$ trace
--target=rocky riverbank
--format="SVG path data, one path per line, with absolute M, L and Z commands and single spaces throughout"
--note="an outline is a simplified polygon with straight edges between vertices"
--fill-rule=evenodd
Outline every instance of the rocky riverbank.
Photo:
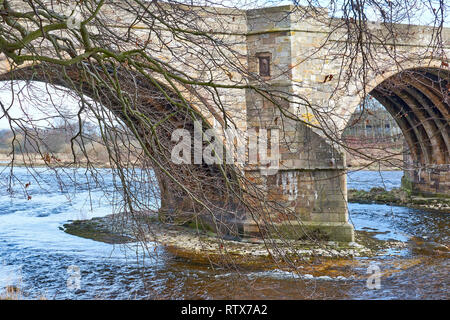
M 371 203 L 376 203 L 396 205 L 426 210 L 434 210 L 447 213 L 450 213 L 450 198 L 414 196 L 402 188 L 393 188 L 392 190 L 388 191 L 383 188 L 376 187 L 366 191 L 364 190 L 348 189 L 348 202 Z
M 405 243 L 398 241 L 381 241 L 364 231 L 356 231 L 356 242 L 350 243 L 340 243 L 329 241 L 298 241 L 273 239 L 264 241 L 261 239 L 247 238 L 228 240 L 219 238 L 216 234 L 210 231 L 198 230 L 187 226 L 169 225 L 159 222 L 155 214 L 147 213 L 132 217 L 119 214 L 85 220 L 72 221 L 66 224 L 61 228 L 66 232 L 74 235 L 114 244 L 123 244 L 139 241 L 152 241 L 164 246 L 168 251 L 178 256 L 197 262 L 218 262 L 250 266 L 260 266 L 269 264 L 274 262 L 279 263 L 288 260 L 292 262 L 308 260 L 318 258 L 348 258 L 373 256 L 384 250 L 400 249 L 406 247 Z

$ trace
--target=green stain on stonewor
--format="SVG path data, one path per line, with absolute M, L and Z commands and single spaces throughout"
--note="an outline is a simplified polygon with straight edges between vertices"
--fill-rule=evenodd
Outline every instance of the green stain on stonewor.
M 402 189 L 406 191 L 410 196 L 413 190 L 413 185 L 411 181 L 408 177 L 409 176 L 403 175 L 401 179 L 401 185 Z

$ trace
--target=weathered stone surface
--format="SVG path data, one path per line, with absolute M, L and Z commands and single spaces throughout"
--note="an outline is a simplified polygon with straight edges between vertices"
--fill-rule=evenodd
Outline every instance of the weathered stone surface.
M 193 17 L 200 16 L 208 22 L 197 21 L 206 30 L 219 31 L 222 42 L 235 50 L 235 54 L 228 57 L 248 69 L 251 79 L 245 79 L 237 70 L 210 69 L 215 81 L 230 85 L 250 84 L 275 90 L 281 96 L 290 96 L 289 100 L 269 101 L 252 89 L 219 89 L 222 104 L 241 132 L 256 129 L 280 130 L 280 162 L 277 174 L 265 175 L 258 165 L 246 164 L 240 167 L 248 179 L 266 193 L 266 199 L 276 200 L 281 211 L 267 212 L 276 223 L 263 227 L 291 237 L 303 237 L 305 229 L 333 240 L 354 241 L 353 229 L 348 221 L 345 158 L 343 152 L 328 137 L 339 137 L 351 115 L 368 92 L 380 100 L 392 114 L 398 114 L 399 105 L 410 108 L 420 121 L 397 119 L 411 150 L 411 169 L 406 172 L 412 192 L 450 196 L 449 123 L 449 107 L 440 94 L 432 90 L 432 78 L 437 77 L 448 84 L 448 73 L 438 73 L 442 68 L 442 60 L 419 58 L 431 55 L 432 48 L 425 48 L 422 43 L 428 43 L 433 32 L 428 27 L 396 25 L 397 30 L 408 30 L 409 36 L 396 39 L 396 54 L 402 58 L 403 64 L 394 63 L 383 46 L 372 45 L 374 71 L 368 70 L 369 83 L 362 83 L 358 77 L 348 78 L 348 86 L 338 87 L 338 77 L 342 67 L 340 39 L 346 39 L 346 30 L 336 30 L 330 35 L 330 31 L 336 21 L 324 24 L 314 17 L 300 17 L 290 5 L 256 10 L 192 9 Z M 185 51 L 186 45 L 173 40 L 173 51 L 162 50 L 160 59 L 176 66 L 188 61 L 195 67 L 198 57 Z M 221 131 L 221 110 L 209 110 L 185 89 L 180 87 L 187 100 L 207 119 L 212 127 Z M 126 22 L 133 18 L 122 14 L 111 4 L 101 14 L 110 15 L 118 35 L 129 31 Z M 388 97 L 379 96 L 379 92 L 385 82 L 394 79 L 397 74 L 403 75 L 402 79 L 407 85 L 405 90 Z M 247 216 L 237 223 L 246 235 L 257 235 L 261 231 L 254 220 Z M 262 55 L 270 58 L 270 76 L 265 75 L 258 80 L 259 65 L 258 58 Z M 11 78 L 7 72 L 13 67 L 8 60 L 0 56 L 0 71 L 3 80 Z M 199 80 L 210 80 L 194 68 L 182 68 L 183 72 Z M 450 55 L 450 30 L 443 29 L 445 54 Z M 145 39 L 148 35 L 145 25 L 138 25 L 131 31 Z M 421 74 L 421 82 L 408 78 L 404 70 L 415 70 Z M 173 205 L 170 188 L 162 189 L 162 200 Z M 211 105 L 215 106 L 213 97 L 204 91 L 200 92 Z M 371 27 L 376 32 L 382 32 L 383 26 L 374 23 Z M 282 110 L 287 112 L 301 122 L 282 116 Z M 305 97 L 314 109 L 295 97 Z M 316 15 L 327 17 L 326 10 L 319 10 Z M 317 112 L 327 116 L 319 121 L 316 117 Z M 229 34 L 222 34 L 227 25 Z M 218 61 L 224 57 L 210 56 Z M 190 207 L 181 201 L 179 206 Z M 170 33 L 162 35 L 171 38 Z M 438 111 L 441 117 L 434 117 Z M 156 47 L 159 42 L 154 38 Z

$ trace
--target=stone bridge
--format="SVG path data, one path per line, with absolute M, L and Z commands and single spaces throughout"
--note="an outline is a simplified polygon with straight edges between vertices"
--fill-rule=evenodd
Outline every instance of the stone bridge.
M 295 212 L 297 221 L 278 219 L 276 225 L 311 230 L 319 229 L 331 239 L 343 241 L 354 241 L 353 228 L 348 219 L 345 156 L 337 142 L 355 108 L 369 95 L 380 101 L 393 116 L 402 130 L 409 148 L 408 167 L 405 172 L 416 193 L 450 195 L 450 102 L 448 92 L 450 85 L 448 61 L 435 57 L 435 48 L 426 44 L 432 43 L 433 31 L 430 27 L 398 25 L 394 26 L 402 35 L 383 43 L 372 43 L 370 47 L 371 67 L 361 73 L 362 57 L 350 63 L 343 58 L 352 48 L 353 39 L 349 39 L 345 29 L 337 27 L 341 21 L 329 19 L 326 10 L 318 10 L 308 16 L 287 6 L 250 10 L 238 10 L 215 8 L 183 7 L 184 19 L 192 13 L 191 22 L 229 46 L 226 58 L 233 62 L 234 68 L 228 62 L 224 68 L 219 61 L 225 58 L 214 51 L 210 44 L 205 44 L 203 53 L 190 49 L 189 43 L 174 39 L 171 50 L 163 49 L 158 54 L 161 60 L 182 68 L 185 73 L 199 80 L 209 81 L 211 77 L 225 85 L 219 89 L 222 104 L 239 131 L 244 132 L 254 129 L 280 130 L 280 154 L 278 171 L 273 174 L 264 174 L 259 166 L 245 165 L 241 168 L 247 178 L 266 192 L 266 197 Z M 32 79 L 64 85 L 56 66 L 53 73 L 39 74 L 34 65 L 28 64 L 17 66 L 3 56 L 0 72 L 2 80 L 13 79 Z M 206 91 L 201 92 L 202 98 L 180 85 L 180 90 L 207 120 L 210 126 L 219 130 L 224 130 L 224 119 L 219 110 L 215 109 L 212 95 Z M 108 1 L 99 14 L 107 18 L 111 28 L 124 37 L 133 18 L 129 10 L 122 10 L 121 1 Z M 156 46 L 159 40 L 150 35 L 148 25 L 138 22 L 131 30 L 136 39 L 145 39 Z M 259 223 L 244 214 L 240 222 L 244 235 L 257 235 L 260 229 Z M 450 30 L 444 28 L 443 33 L 445 47 L 439 57 L 450 55 Z M 162 184 L 162 204 L 168 206 L 177 203 L 170 199 L 170 188 Z M 260 94 L 257 87 L 289 99 L 275 101 Z M 374 22 L 370 27 L 375 35 L 386 33 L 386 28 Z M 206 74 L 195 66 L 208 64 L 203 57 L 215 60 Z M 142 85 L 142 96 L 152 86 Z M 164 78 L 158 78 L 161 83 L 167 84 Z M 161 32 L 169 39 L 172 34 Z M 390 55 L 390 51 L 395 52 L 395 59 Z M 302 97 L 307 97 L 307 104 Z

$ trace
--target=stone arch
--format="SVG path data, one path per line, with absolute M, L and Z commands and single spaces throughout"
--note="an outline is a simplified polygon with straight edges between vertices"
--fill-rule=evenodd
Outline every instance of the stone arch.
M 188 222 L 194 219 L 224 233 L 240 233 L 242 227 L 240 223 L 245 219 L 245 213 L 236 197 L 226 185 L 233 184 L 239 190 L 239 181 L 233 169 L 227 170 L 225 175 L 219 165 L 208 165 L 203 162 L 202 164 L 179 164 L 179 171 L 186 171 L 186 179 L 177 183 L 164 172 L 164 168 L 153 168 L 159 185 L 161 201 L 160 210 L 160 217 L 173 222 Z M 211 119 L 207 119 L 199 110 L 194 107 L 181 111 L 163 96 L 158 88 L 143 76 L 127 69 L 118 77 L 122 89 L 136 99 L 134 105 L 143 113 L 155 118 L 155 122 L 171 113 L 169 125 L 156 134 L 159 138 L 164 137 L 164 141 L 170 144 L 172 131 L 179 128 L 189 130 L 193 139 L 194 121 L 187 113 L 194 114 L 202 124 L 204 130 L 211 128 Z M 43 82 L 73 90 L 76 86 L 77 91 L 103 105 L 102 99 L 114 102 L 117 98 L 108 94 L 108 90 L 103 91 L 99 88 L 99 94 L 94 93 L 92 86 L 85 82 L 85 78 L 80 75 L 81 69 L 77 66 L 42 65 L 36 64 L 10 70 L 6 68 L 0 69 L 0 81 L 22 80 Z M 120 103 L 108 103 L 108 108 L 128 126 L 139 123 L 132 115 L 124 116 Z M 163 84 L 158 82 L 158 86 L 162 87 L 174 102 L 181 102 L 180 97 Z M 146 140 L 150 134 L 144 127 L 136 126 L 138 135 Z M 170 152 L 157 159 L 162 161 L 170 159 Z M 189 196 L 189 188 L 195 191 L 196 200 Z M 192 181 L 192 174 L 197 174 L 198 181 Z M 214 215 L 209 214 L 210 209 L 214 209 Z M 178 184 L 184 184 L 187 188 L 181 188 Z M 171 146 L 167 145 L 165 149 L 171 150 Z M 153 147 L 146 142 L 152 152 Z
M 409 176 L 413 182 L 417 186 L 416 191 L 424 193 L 437 193 L 448 194 L 450 187 L 449 183 L 450 147 L 450 71 L 429 63 L 425 66 L 412 67 L 398 72 L 390 72 L 375 79 L 367 85 L 367 93 L 379 101 L 393 117 L 399 126 L 404 136 L 410 152 L 409 158 L 406 163 L 409 167 Z
M 449 141 L 450 131 L 450 103 L 449 91 L 450 81 L 450 71 L 436 68 L 415 68 L 403 71 L 388 78 L 374 88 L 369 93 L 383 104 L 400 126 L 412 153 L 414 161 L 422 165 L 440 165 L 450 163 L 449 151 L 450 147 Z

